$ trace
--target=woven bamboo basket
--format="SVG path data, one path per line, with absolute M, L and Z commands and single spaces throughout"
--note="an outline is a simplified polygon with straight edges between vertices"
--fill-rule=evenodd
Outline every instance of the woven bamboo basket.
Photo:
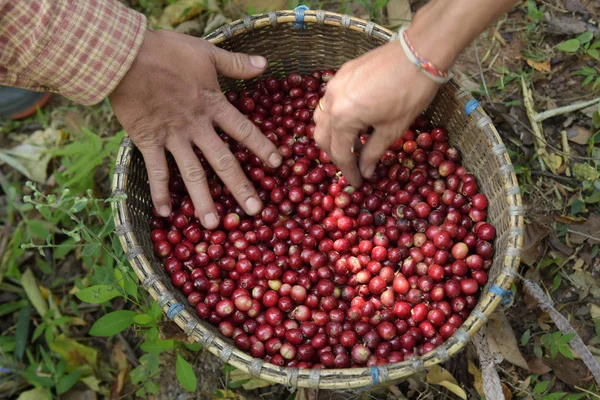
M 145 289 L 156 299 L 168 317 L 177 323 L 186 334 L 222 360 L 254 376 L 271 382 L 290 386 L 341 390 L 375 385 L 404 378 L 433 365 L 444 362 L 461 350 L 486 322 L 491 313 L 505 300 L 519 264 L 523 237 L 523 210 L 518 183 L 508 154 L 491 120 L 467 91 L 461 90 L 454 80 L 443 86 L 425 114 L 436 125 L 446 127 L 450 134 L 450 142 L 460 150 L 463 156 L 463 165 L 477 176 L 480 188 L 489 199 L 488 220 L 497 228 L 496 253 L 489 273 L 490 279 L 476 307 L 460 329 L 442 345 L 426 355 L 394 364 L 368 368 L 308 370 L 275 366 L 235 348 L 231 340 L 221 337 L 215 327 L 198 318 L 194 310 L 171 283 L 153 252 L 148 221 L 151 215 L 151 201 L 144 162 L 139 152 L 127 137 L 123 141 L 116 162 L 112 186 L 114 195 L 126 193 L 126 198 L 114 204 L 116 229 L 127 257 Z M 267 74 L 276 76 L 296 72 L 307 74 L 316 69 L 337 69 L 345 62 L 397 37 L 395 33 L 375 24 L 345 15 L 322 11 L 310 11 L 298 8 L 292 11 L 282 11 L 250 16 L 222 27 L 206 37 L 214 44 L 228 50 L 265 55 L 271 63 Z M 251 84 L 222 77 L 220 81 L 222 90 L 239 90 Z

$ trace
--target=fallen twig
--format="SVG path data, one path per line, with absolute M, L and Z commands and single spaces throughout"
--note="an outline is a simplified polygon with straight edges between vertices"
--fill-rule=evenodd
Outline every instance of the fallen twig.
M 580 185 L 580 181 L 574 178 L 565 176 L 558 175 L 547 171 L 542 171 L 532 170 L 531 173 L 532 176 L 542 176 L 561 181 L 565 182 L 566 184 L 575 185 Z
M 577 103 L 549 110 L 539 113 L 534 114 L 534 120 L 537 122 L 541 122 L 549 118 L 568 113 L 580 110 L 600 102 L 600 97 L 589 101 Z
M 567 134 L 566 130 L 562 130 L 561 133 L 562 142 L 563 150 L 566 153 L 563 157 L 566 166 L 565 173 L 567 176 L 571 176 L 570 168 L 569 168 L 568 164 L 570 160 L 570 147 L 568 141 Z

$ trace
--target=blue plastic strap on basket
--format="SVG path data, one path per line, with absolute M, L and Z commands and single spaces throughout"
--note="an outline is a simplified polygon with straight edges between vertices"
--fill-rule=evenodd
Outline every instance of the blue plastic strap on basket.
M 506 305 L 509 304 L 514 294 L 512 290 L 505 290 L 500 287 L 496 285 L 493 285 L 488 291 L 499 296 L 502 298 L 501 303 L 502 305 Z
M 305 5 L 299 5 L 294 9 L 295 13 L 296 20 L 294 24 L 293 23 L 293 28 L 305 30 L 306 26 L 304 22 L 305 11 L 310 9 Z
M 175 303 L 171 305 L 167 311 L 167 317 L 171 319 L 172 319 L 180 312 L 184 309 L 184 305 L 180 303 Z
M 377 367 L 373 366 L 371 367 L 370 368 L 372 380 L 372 384 L 376 386 L 379 382 L 379 371 Z
M 476 99 L 472 99 L 468 101 L 465 106 L 465 112 L 468 117 L 474 110 L 480 106 L 480 104 Z

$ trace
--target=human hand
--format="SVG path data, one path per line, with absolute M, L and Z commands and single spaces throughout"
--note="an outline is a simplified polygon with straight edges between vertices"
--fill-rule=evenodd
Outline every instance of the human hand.
M 262 73 L 268 64 L 264 57 L 227 52 L 201 39 L 167 31 L 148 31 L 137 57 L 127 74 L 109 97 L 116 116 L 141 152 L 147 168 L 153 204 L 162 216 L 168 216 L 172 208 L 168 186 L 169 172 L 164 150 L 170 151 L 178 166 L 187 189 L 194 204 L 196 216 L 206 229 L 212 229 L 218 226 L 218 216 L 208 188 L 206 174 L 193 150 L 195 144 L 247 214 L 255 215 L 262 209 L 262 202 L 234 156 L 215 132 L 216 125 L 233 138 L 244 145 L 270 167 L 275 168 L 280 165 L 282 158 L 274 144 L 264 136 L 256 126 L 227 101 L 218 84 L 217 73 L 237 79 L 250 79 Z
M 316 123 L 315 139 L 320 148 L 326 152 L 348 180 L 355 188 L 361 185 L 362 177 L 370 178 L 383 153 L 399 138 L 403 135 L 408 127 L 433 99 L 440 85 L 431 80 L 415 67 L 404 54 L 399 41 L 394 41 L 377 48 L 343 65 L 327 85 L 327 89 L 322 101 L 323 111 L 319 107 L 315 110 L 314 119 Z M 358 161 L 352 150 L 358 134 L 372 126 L 374 131 L 360 151 Z

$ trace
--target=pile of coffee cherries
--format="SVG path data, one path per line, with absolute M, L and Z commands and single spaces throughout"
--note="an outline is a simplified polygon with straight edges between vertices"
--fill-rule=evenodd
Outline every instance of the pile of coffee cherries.
M 314 142 L 313 112 L 335 71 L 321 71 L 309 75 L 291 74 L 281 79 L 258 80 L 253 89 L 225 93 L 227 98 L 277 145 L 284 161 L 277 170 L 268 167 L 241 145 L 222 135 L 256 188 L 265 206 L 260 215 L 247 216 L 207 163 L 199 149 L 195 150 L 208 174 L 210 191 L 220 216 L 220 227 L 206 231 L 194 216 L 194 207 L 175 163 L 170 163 L 170 187 L 173 210 L 168 218 L 160 218 L 156 212 L 150 222 L 155 253 L 161 260 L 174 285 L 182 291 L 199 317 L 216 326 L 222 335 L 233 340 L 238 348 L 275 365 L 303 368 L 347 368 L 400 362 L 409 357 L 430 352 L 455 333 L 477 303 L 481 287 L 486 284 L 494 250 L 495 228 L 486 222 L 487 197 L 479 191 L 476 179 L 460 164 L 460 152 L 449 145 L 447 131 L 439 126 L 434 128 L 421 116 L 383 156 L 374 176 L 357 189 L 351 187 L 327 155 Z

